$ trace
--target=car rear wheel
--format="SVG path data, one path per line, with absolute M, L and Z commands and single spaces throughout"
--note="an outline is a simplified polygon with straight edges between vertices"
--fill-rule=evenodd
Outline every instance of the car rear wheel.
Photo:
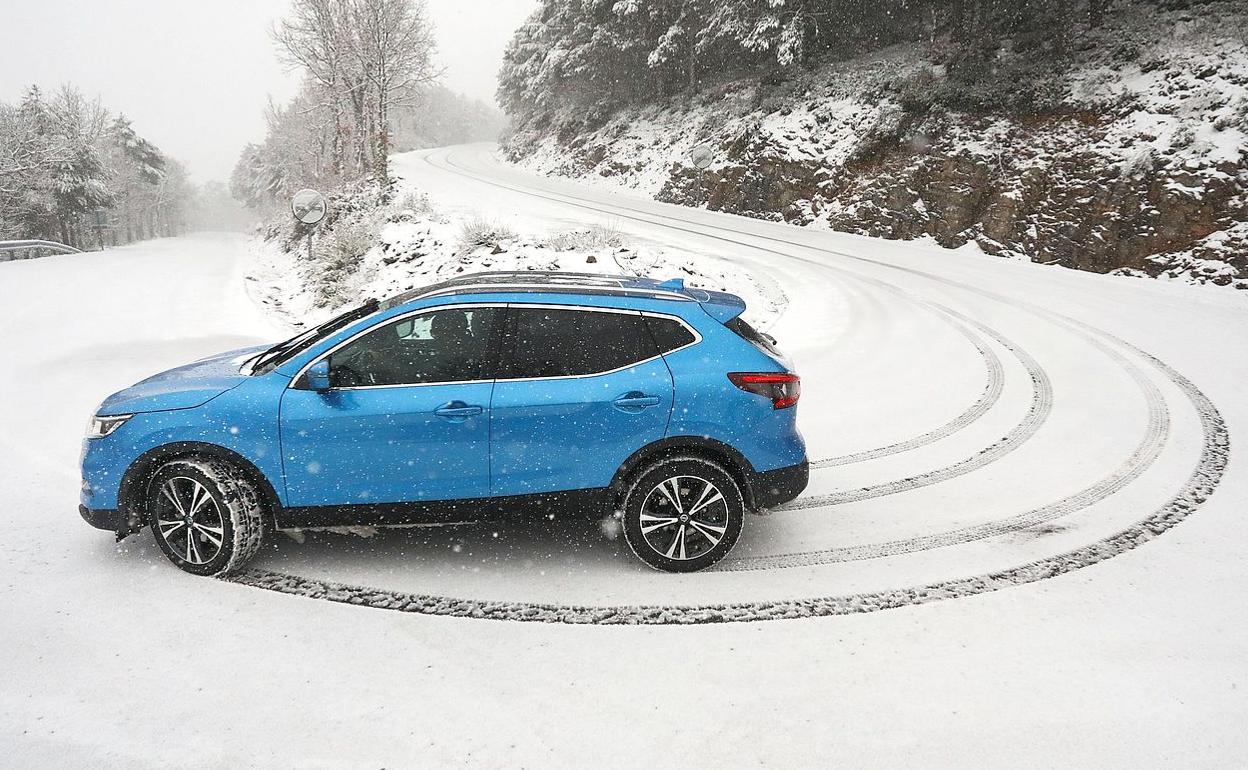
M 253 484 L 229 464 L 218 460 L 190 458 L 170 461 L 158 469 L 148 486 L 147 510 L 151 529 L 159 547 L 176 566 L 190 573 L 205 576 L 224 576 L 242 567 L 259 549 L 264 531 L 264 518 L 259 496 Z
M 703 569 L 722 559 L 734 546 L 742 530 L 745 508 L 744 498 L 736 481 L 719 464 L 697 457 L 676 457 L 663 460 L 649 466 L 634 477 L 626 491 L 622 508 L 622 523 L 626 541 L 636 556 L 655 569 L 672 572 L 690 572 Z

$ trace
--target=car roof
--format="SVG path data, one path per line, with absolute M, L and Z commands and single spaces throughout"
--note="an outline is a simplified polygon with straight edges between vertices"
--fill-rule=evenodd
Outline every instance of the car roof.
M 681 279 L 662 281 L 645 277 L 588 273 L 533 271 L 496 271 L 465 274 L 449 280 L 415 289 L 389 298 L 382 303 L 383 308 L 392 308 L 415 300 L 438 296 L 489 293 L 569 293 L 583 295 L 639 296 L 649 298 L 699 302 L 709 300 L 710 293 L 700 289 L 685 287 Z

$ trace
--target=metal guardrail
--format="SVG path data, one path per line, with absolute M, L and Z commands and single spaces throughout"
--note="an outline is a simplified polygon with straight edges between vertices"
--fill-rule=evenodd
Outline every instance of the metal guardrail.
M 10 241 L 0 241 L 0 262 L 41 257 L 56 254 L 81 253 L 81 250 L 58 242 L 42 240 L 12 240 Z

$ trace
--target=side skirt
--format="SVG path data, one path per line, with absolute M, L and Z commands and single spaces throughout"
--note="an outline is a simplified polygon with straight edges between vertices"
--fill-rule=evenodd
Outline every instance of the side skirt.
M 400 503 L 362 504 L 322 506 L 287 507 L 275 510 L 274 517 L 278 529 L 356 526 L 393 526 L 471 521 L 512 520 L 526 516 L 571 516 L 600 517 L 610 512 L 608 488 L 596 488 L 561 492 L 488 498 Z

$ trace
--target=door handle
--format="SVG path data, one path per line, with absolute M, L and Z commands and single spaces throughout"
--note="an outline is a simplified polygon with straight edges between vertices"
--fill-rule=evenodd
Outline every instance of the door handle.
M 660 397 L 646 395 L 639 392 L 632 392 L 613 400 L 614 406 L 622 410 L 629 411 L 639 411 L 645 408 L 658 405 L 661 401 Z
M 480 415 L 484 412 L 483 407 L 476 405 L 469 405 L 461 401 L 453 401 L 434 410 L 434 414 L 440 417 L 452 419 L 464 419 L 468 417 Z

